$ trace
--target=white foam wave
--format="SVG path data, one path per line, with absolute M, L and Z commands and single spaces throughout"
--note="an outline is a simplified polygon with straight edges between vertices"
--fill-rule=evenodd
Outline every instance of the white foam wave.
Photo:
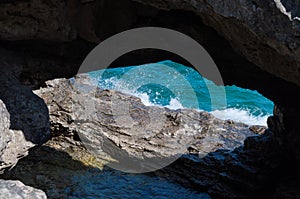
M 215 110 L 211 112 L 214 116 L 220 119 L 226 120 L 229 119 L 235 121 L 244 123 L 250 125 L 258 125 L 267 126 L 267 117 L 268 119 L 269 115 L 263 115 L 255 116 L 250 113 L 250 111 L 233 108 L 226 108 L 228 109 L 220 110 Z
M 226 108 L 228 109 L 221 110 L 217 110 L 211 111 L 211 114 L 220 119 L 226 120 L 229 119 L 235 121 L 244 123 L 250 125 L 258 125 L 267 126 L 267 119 L 270 115 L 263 115 L 255 116 L 248 111 L 250 110 L 246 110 L 234 108 Z M 111 78 L 104 81 L 106 82 L 104 83 L 109 84 L 109 82 L 111 86 L 109 89 L 117 90 L 118 91 L 135 96 L 141 99 L 142 103 L 147 106 L 158 106 L 162 107 L 161 105 L 155 104 L 151 102 L 149 96 L 145 93 L 141 93 L 136 91 L 137 89 L 132 88 L 124 82 L 119 80 L 116 78 Z M 185 108 L 180 102 L 179 100 L 175 98 L 171 98 L 170 103 L 169 105 L 163 107 L 166 107 L 175 110 L 177 109 L 181 109 Z M 200 111 L 204 111 L 202 110 L 197 110 Z
M 167 108 L 176 110 L 177 109 L 183 109 L 184 107 L 183 106 L 177 99 L 171 98 L 170 103 L 170 104 L 166 106 Z
M 127 94 L 130 94 L 137 97 L 141 99 L 142 103 L 147 106 L 155 106 L 166 107 L 170 109 L 176 110 L 177 109 L 182 109 L 184 108 L 182 104 L 179 102 L 180 101 L 174 98 L 171 98 L 170 103 L 169 105 L 163 106 L 156 104 L 152 103 L 150 100 L 149 96 L 145 93 L 131 92 L 127 92 Z
M 251 114 L 249 110 L 245 110 L 233 108 L 226 108 L 228 109 L 220 110 L 216 110 L 209 112 L 212 114 L 216 117 L 220 119 L 227 120 L 229 119 L 237 122 L 241 122 L 246 124 L 249 125 L 258 125 L 267 126 L 267 118 L 271 115 L 263 115 L 255 116 Z M 149 96 L 145 93 L 127 93 L 133 95 L 141 99 L 142 103 L 146 105 L 147 106 L 160 106 L 158 105 L 150 102 Z M 163 106 L 174 110 L 178 109 L 182 109 L 184 108 L 182 104 L 176 99 L 172 98 L 169 105 L 165 106 Z M 198 111 L 202 111 L 204 110 L 200 110 Z

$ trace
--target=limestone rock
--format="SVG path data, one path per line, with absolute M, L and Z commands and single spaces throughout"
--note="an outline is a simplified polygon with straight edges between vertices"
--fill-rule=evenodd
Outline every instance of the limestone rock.
M 5 50 L 0 48 L 0 55 L 1 53 L 0 62 L 0 98 L 4 103 L 10 115 L 10 129 L 14 130 L 18 130 L 22 131 L 26 139 L 34 144 L 41 144 L 47 141 L 50 137 L 50 127 L 48 110 L 45 104 L 42 99 L 35 95 L 33 93 L 30 88 L 24 85 L 19 81 L 19 77 L 21 73 L 23 64 L 23 60 L 16 54 Z
M 10 116 L 3 102 L 0 99 L 0 173 L 4 171 L 2 170 L 4 169 L 15 165 L 19 159 L 27 155 L 28 153 L 28 149 L 34 146 L 35 145 L 30 142 L 26 141 L 22 131 L 13 130 L 9 129 L 10 125 Z
M 0 179 L 0 198 L 3 199 L 13 198 L 14 199 L 23 199 L 27 198 L 34 199 L 45 199 L 47 198 L 46 194 L 42 191 L 25 185 L 19 181 L 5 180 Z
M 243 144 L 246 137 L 255 135 L 247 125 L 230 121 L 226 121 L 218 119 L 206 112 L 199 112 L 195 110 L 171 110 L 167 108 L 150 106 L 150 107 L 145 106 L 139 98 L 121 93 L 116 91 L 106 90 L 102 90 L 92 85 L 89 78 L 83 74 L 70 80 L 64 79 L 58 79 L 46 82 L 48 87 L 35 91 L 37 95 L 44 99 L 49 109 L 51 124 L 53 131 L 68 134 L 78 133 L 86 147 L 96 154 L 100 154 L 104 152 L 116 159 L 121 163 L 130 160 L 133 162 L 140 160 L 154 160 L 173 157 L 178 157 L 183 154 L 192 153 L 197 154 L 200 158 L 220 148 L 233 149 Z
M 0 173 L 4 169 L 15 165 L 19 159 L 27 155 L 29 149 L 36 145 L 41 144 L 50 138 L 50 128 L 48 110 L 42 99 L 33 94 L 30 89 L 19 82 L 18 77 L 22 68 L 22 62 L 16 55 L 0 48 L 0 85 L 1 83 L 0 92 L 0 167 Z
M 96 156 L 108 155 L 122 164 L 127 161 L 127 167 L 132 167 L 132 162 L 137 170 L 145 167 L 147 160 L 163 160 L 167 156 L 182 155 L 173 163 L 153 173 L 164 178 L 174 180 L 183 185 L 198 190 L 202 190 L 217 198 L 246 198 L 263 194 L 270 178 L 278 168 L 282 155 L 275 144 L 271 140 L 273 135 L 271 131 L 260 126 L 250 126 L 232 121 L 226 121 L 218 119 L 206 112 L 201 112 L 186 109 L 172 110 L 160 107 L 146 106 L 138 98 L 115 91 L 107 90 L 102 90 L 92 85 L 89 78 L 83 74 L 72 79 L 58 79 L 46 82 L 47 87 L 33 92 L 44 99 L 49 109 L 52 126 L 57 132 L 65 132 L 64 137 L 78 134 L 85 147 Z M 152 161 L 150 166 L 157 166 Z M 106 163 L 111 166 L 115 164 Z

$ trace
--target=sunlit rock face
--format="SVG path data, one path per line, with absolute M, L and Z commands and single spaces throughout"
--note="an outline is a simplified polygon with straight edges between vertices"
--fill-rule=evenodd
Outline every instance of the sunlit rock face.
M 199 157 L 204 157 L 209 153 L 219 149 L 226 149 L 231 150 L 243 144 L 243 142 L 247 137 L 256 135 L 255 130 L 246 124 L 218 119 L 208 112 L 186 109 L 172 110 L 167 108 L 152 106 L 145 106 L 139 98 L 119 92 L 110 90 L 102 90 L 91 83 L 89 76 L 81 75 L 71 80 L 62 79 L 58 79 L 46 82 L 47 87 L 33 92 L 43 99 L 48 106 L 53 132 L 63 132 L 71 134 L 75 132 L 79 135 L 84 144 L 93 152 L 98 153 L 104 152 L 116 159 L 122 164 L 130 162 L 129 159 L 134 163 L 128 167 L 134 167 L 135 171 L 143 170 L 139 164 L 140 160 L 145 166 L 152 166 L 155 168 L 145 171 L 150 171 L 162 168 L 159 165 L 165 161 L 165 166 L 170 164 L 183 154 L 188 154 L 189 149 L 197 153 Z M 124 165 L 124 170 L 131 169 Z M 151 165 L 147 165 L 150 161 Z
M 174 180 L 180 184 L 198 190 L 204 190 L 212 196 L 219 197 L 242 198 L 259 195 L 266 192 L 266 184 L 280 164 L 281 154 L 278 150 L 278 146 L 272 142 L 272 132 L 262 127 L 247 125 L 229 120 L 221 120 L 206 112 L 187 109 L 172 110 L 167 108 L 154 106 L 145 106 L 139 98 L 113 90 L 103 90 L 92 84 L 91 79 L 86 75 L 81 75 L 71 79 L 57 79 L 46 82 L 46 87 L 33 91 L 44 100 L 48 107 L 53 132 L 63 134 L 68 137 L 78 134 L 84 146 L 97 157 L 108 157 L 109 161 L 105 164 L 114 168 L 135 173 L 146 171 L 154 171 L 153 175 L 157 175 L 169 179 Z M 264 135 L 258 136 L 261 132 Z

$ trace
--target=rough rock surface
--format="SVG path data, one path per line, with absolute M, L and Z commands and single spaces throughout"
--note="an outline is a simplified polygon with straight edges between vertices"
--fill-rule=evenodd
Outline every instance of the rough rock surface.
M 101 173 L 107 161 L 103 156 L 97 158 L 88 151 L 80 141 L 76 141 L 68 137 L 61 136 L 57 137 L 53 137 L 53 139 L 42 145 L 31 150 L 29 155 L 21 159 L 15 167 L 5 172 L 1 177 L 8 180 L 18 180 L 25 183 L 30 186 L 38 188 L 46 192 L 48 198 L 71 198 L 72 196 L 76 198 L 73 193 L 74 189 L 78 189 L 78 177 L 83 176 L 95 175 L 95 173 Z M 88 198 L 87 194 L 82 196 L 77 198 Z M 100 191 L 92 189 L 96 192 Z M 89 185 L 85 186 L 89 188 Z
M 228 40 L 233 45 L 236 50 L 240 52 L 249 60 L 264 70 L 295 84 L 300 85 L 300 59 L 299 40 L 300 30 L 300 5 L 298 0 L 291 1 L 277 0 L 260 1 L 256 0 L 252 1 L 239 1 L 235 0 L 225 1 L 211 0 L 205 1 L 201 0 L 193 1 L 167 0 L 133 0 L 141 3 L 166 10 L 179 10 L 192 11 L 201 17 L 204 23 L 214 28 Z M 77 35 L 90 42 L 98 43 L 108 36 L 114 34 L 131 27 L 137 19 L 136 11 L 132 2 L 128 0 L 121 0 L 117 3 L 109 1 L 71 1 L 53 0 L 45 2 L 41 0 L 21 1 L 15 1 L 11 0 L 1 4 L 0 9 L 1 16 L 0 21 L 0 39 L 5 40 L 28 40 L 37 39 L 51 41 L 70 41 L 75 40 Z M 144 15 L 156 15 L 145 10 Z M 102 24 L 102 20 L 110 22 Z
M 34 146 L 35 145 L 30 142 L 26 141 L 22 131 L 14 130 L 9 129 L 10 125 L 10 116 L 3 102 L 0 99 L 0 174 L 2 173 L 5 168 L 11 167 L 15 165 L 19 159 L 27 155 L 28 153 L 28 149 Z
M 268 131 L 264 135 L 260 136 L 249 137 L 245 140 L 244 145 L 245 146 L 239 147 L 232 151 L 221 149 L 211 153 L 200 159 L 195 158 L 193 161 L 183 157 L 170 166 L 156 172 L 159 176 L 167 176 L 176 180 L 180 183 L 198 190 L 205 190 L 213 198 L 249 198 L 262 197 L 273 198 L 273 191 L 276 184 L 271 184 L 277 181 L 279 177 L 276 169 L 281 164 L 280 159 L 282 154 L 278 151 L 277 146 L 271 143 L 272 132 Z M 183 172 L 184 176 L 180 177 Z
M 48 1 L 38 0 L 32 0 L 30 1 L 9 1 L 0 4 L 0 38 L 7 40 L 18 40 L 43 39 L 59 41 L 69 41 L 75 38 L 76 34 L 70 26 L 70 23 L 68 23 L 66 9 L 66 2 L 61 0 Z
M 245 74 L 246 83 L 241 84 L 245 87 L 259 90 L 277 104 L 273 117 L 268 120 L 268 125 L 274 135 L 266 138 L 272 146 L 274 140 L 279 144 L 278 149 L 284 151 L 287 158 L 282 160 L 288 167 L 282 170 L 299 170 L 300 166 L 293 166 L 296 164 L 300 165 L 300 153 L 299 146 L 300 137 L 298 125 L 300 121 L 299 112 L 299 99 L 298 95 L 300 82 L 299 59 L 299 0 L 238 1 L 234 0 L 226 1 L 209 0 L 205 1 L 153 0 L 146 1 L 134 0 L 163 10 L 176 11 L 189 11 L 182 14 L 183 18 L 190 11 L 200 16 L 203 22 L 216 30 L 228 40 L 235 50 L 264 70 L 279 78 L 272 81 L 264 79 L 265 73 L 258 72 L 248 65 L 244 67 L 240 66 L 240 62 L 236 63 L 236 57 L 230 53 L 225 55 L 229 61 L 234 59 L 235 69 L 231 63 L 223 65 L 227 73 L 234 74 L 239 71 L 238 75 L 229 76 L 230 82 L 240 85 L 239 76 Z M 69 41 L 80 38 L 90 42 L 98 42 L 110 35 L 129 28 L 148 25 L 143 20 L 134 25 L 136 18 L 130 14 L 135 10 L 132 6 L 132 1 L 126 0 L 119 0 L 117 5 L 112 1 L 68 1 L 68 4 L 64 1 L 38 1 L 6 0 L 0 2 L 0 40 L 14 41 L 18 44 L 22 44 L 22 40 L 26 40 L 30 43 L 24 51 L 29 51 L 36 44 L 41 45 L 43 50 L 39 55 L 44 59 L 49 46 L 45 47 L 42 41 L 51 42 Z M 197 34 L 202 27 L 197 29 L 197 22 L 188 22 L 173 20 L 165 21 L 164 15 L 157 15 L 159 11 L 146 8 L 139 10 L 139 18 L 144 18 L 148 21 L 152 21 L 157 16 L 163 21 L 154 25 L 164 26 L 168 24 L 184 24 L 182 29 L 188 29 Z M 213 49 L 222 49 L 213 53 L 220 54 L 225 51 L 216 39 L 216 43 L 209 43 Z M 57 48 L 55 44 L 52 50 L 62 57 L 69 48 Z M 63 129 L 67 132 L 72 130 L 66 126 L 52 125 L 52 129 Z M 2 98 L 13 119 L 16 114 L 6 101 Z M 14 73 L 3 73 L 15 81 L 19 75 Z M 11 68 L 11 64 L 1 64 L 0 68 Z M 65 69 L 59 66 L 59 70 L 51 69 L 61 72 L 66 76 Z M 68 117 L 62 116 L 60 120 L 69 121 Z M 6 92 L 17 93 L 18 90 L 13 89 Z M 253 158 L 260 157 L 260 153 L 255 153 Z M 10 87 L 6 85 L 1 93 Z M 45 68 L 52 68 L 53 64 L 51 64 Z M 294 171 L 288 175 L 295 176 Z M 40 8 L 43 8 L 45 12 L 40 12 Z M 34 68 L 41 68 L 39 64 Z M 27 110 L 19 108 L 15 110 Z M 22 123 L 28 123 L 25 119 Z M 54 125 L 61 122 L 53 122 Z M 20 101 L 13 106 L 19 105 Z M 196 37 L 198 41 L 202 39 Z M 254 140 L 252 145 L 256 145 Z M 293 83 L 288 83 L 283 80 Z
M 194 110 L 171 110 L 166 108 L 152 107 L 148 107 L 141 103 L 140 99 L 132 96 L 109 90 L 102 90 L 91 85 L 90 80 L 87 76 L 82 75 L 70 80 L 60 79 L 46 82 L 47 87 L 34 92 L 44 99 L 49 108 L 51 124 L 54 132 L 78 132 L 81 139 L 88 149 L 96 153 L 104 152 L 117 159 L 121 164 L 127 162 L 129 158 L 133 160 L 140 159 L 159 159 L 173 157 L 186 153 L 188 149 L 203 157 L 208 153 L 216 150 L 220 148 L 233 149 L 238 146 L 242 145 L 245 138 L 254 134 L 247 125 L 230 121 L 225 121 L 218 119 L 206 112 L 198 112 Z M 139 167 L 138 163 L 134 163 L 135 167 Z
M 43 100 L 33 94 L 30 88 L 21 84 L 19 81 L 19 76 L 22 69 L 22 60 L 15 54 L 2 49 L 0 49 L 1 56 L 0 59 L 0 85 L 1 83 L 0 92 L 0 116 L 1 114 L 0 123 L 0 173 L 2 173 L 4 169 L 15 165 L 19 159 L 27 155 L 29 149 L 36 145 L 42 144 L 50 138 L 50 127 L 48 110 Z
M 14 199 L 23 199 L 27 198 L 34 199 L 45 199 L 47 198 L 46 194 L 42 191 L 25 185 L 19 181 L 17 181 L 7 180 L 7 181 L 0 179 L 0 198 L 3 199 L 13 198 Z
M 270 195 L 268 189 L 270 177 L 275 174 L 276 169 L 280 164 L 281 154 L 276 145 L 272 143 L 273 135 L 269 130 L 265 135 L 248 137 L 242 147 L 243 140 L 248 136 L 255 135 L 253 131 L 261 133 L 258 126 L 249 126 L 231 121 L 219 120 L 208 113 L 189 110 L 171 110 L 166 108 L 152 107 L 145 107 L 138 98 L 114 91 L 98 89 L 90 84 L 89 79 L 83 75 L 70 80 L 60 79 L 47 82 L 47 87 L 34 92 L 44 99 L 49 109 L 52 126 L 56 132 L 65 132 L 65 137 L 78 133 L 82 141 L 91 152 L 99 156 L 106 154 L 122 163 L 122 158 L 134 160 L 135 165 L 139 163 L 136 159 L 145 159 L 153 157 L 165 157 L 179 154 L 185 154 L 171 165 L 154 173 L 157 175 L 172 179 L 186 186 L 207 192 L 212 196 L 228 198 L 243 198 L 251 196 Z M 155 125 L 151 126 L 151 111 L 164 122 L 161 126 L 159 121 L 154 121 Z M 116 150 L 122 148 L 123 154 Z
M 249 60 L 268 72 L 300 86 L 300 52 L 299 47 L 300 41 L 299 37 L 300 33 L 300 3 L 298 0 L 292 1 L 271 0 L 265 1 L 242 1 L 232 0 L 228 1 L 210 0 L 204 1 L 200 0 L 194 1 L 166 0 L 152 0 L 148 1 L 138 0 L 134 0 L 146 4 L 151 5 L 162 9 L 173 10 L 171 9 L 182 10 L 188 10 L 193 11 L 203 19 L 203 22 L 217 30 L 221 34 L 232 44 L 235 49 L 239 51 Z
M 34 95 L 30 88 L 24 85 L 20 81 L 20 74 L 22 70 L 23 61 L 17 54 L 1 49 L 0 50 L 1 55 L 0 60 L 0 98 L 5 105 L 10 115 L 10 129 L 20 131 L 22 131 L 24 135 L 26 140 L 31 142 L 34 144 L 42 144 L 50 138 L 50 128 L 48 110 L 44 102 L 38 96 Z

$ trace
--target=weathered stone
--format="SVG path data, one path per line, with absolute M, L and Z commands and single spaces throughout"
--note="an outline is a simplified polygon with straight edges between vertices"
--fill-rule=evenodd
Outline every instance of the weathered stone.
M 0 98 L 4 103 L 10 115 L 10 129 L 22 131 L 24 135 L 26 140 L 31 142 L 34 144 L 42 144 L 50 138 L 50 128 L 48 110 L 45 104 L 42 99 L 35 95 L 33 93 L 30 88 L 24 85 L 19 81 L 19 77 L 22 70 L 22 59 L 18 58 L 16 54 L 0 49 L 0 55 L 1 53 L 0 62 Z
M 299 99 L 298 95 L 300 82 L 299 63 L 299 1 L 274 0 L 266 1 L 217 1 L 213 0 L 205 1 L 151 0 L 147 1 L 135 0 L 160 9 L 172 11 L 175 15 L 184 10 L 183 17 L 191 11 L 200 16 L 205 24 L 215 29 L 228 40 L 235 50 L 264 70 L 272 74 L 272 78 L 265 78 L 268 73 L 257 72 L 252 64 L 241 64 L 233 54 L 221 54 L 228 51 L 219 44 L 218 37 L 209 39 L 217 41 L 207 44 L 212 47 L 212 54 L 222 55 L 227 58 L 221 60 L 219 66 L 223 66 L 225 74 L 229 74 L 230 83 L 258 90 L 275 102 L 280 107 L 280 111 L 275 111 L 275 116 L 269 119 L 269 126 L 274 134 L 268 139 L 264 139 L 264 144 L 275 141 L 280 144 L 280 150 L 284 150 L 290 162 L 283 161 L 289 169 L 300 168 L 295 161 L 300 163 L 299 137 Z M 153 25 L 144 21 L 151 21 L 155 18 L 162 18 L 155 25 L 175 24 L 181 26 L 178 30 L 189 30 L 194 33 L 198 41 L 208 42 L 198 34 L 203 27 L 197 28 L 198 21 L 188 22 L 170 20 L 164 23 L 165 15 L 156 15 L 162 11 L 146 8 L 139 13 L 139 18 L 145 18 L 145 20 L 130 21 L 135 19 L 131 14 L 125 17 L 123 23 L 128 25 L 115 27 L 109 25 L 99 26 L 103 23 L 110 23 L 109 11 L 103 12 L 97 11 L 105 10 L 105 6 L 101 7 L 101 1 L 73 1 L 69 4 L 62 2 L 52 5 L 53 1 L 46 2 L 35 1 L 34 9 L 25 8 L 33 1 L 6 0 L 1 2 L 0 6 L 0 39 L 5 40 L 31 40 L 25 51 L 31 49 L 33 42 L 42 45 L 46 44 L 35 39 L 51 42 L 70 41 L 74 39 L 76 33 L 86 41 L 97 42 L 121 30 L 139 26 Z M 60 121 L 56 122 L 52 115 L 53 121 L 52 129 L 57 129 L 73 133 L 73 128 L 66 125 L 60 126 Z M 58 55 L 64 55 L 68 48 L 51 46 Z M 72 118 L 62 112 L 59 120 L 72 123 Z M 246 146 L 253 145 L 262 149 L 264 145 L 256 145 L 257 139 L 248 139 Z M 39 12 L 41 8 L 52 8 L 53 13 L 46 13 L 47 19 Z M 128 10 L 134 11 L 129 4 L 121 12 Z M 48 47 L 38 55 L 45 57 Z M 4 73 L 10 77 L 19 76 L 18 74 Z M 193 145 L 189 150 L 198 153 Z M 11 113 L 11 106 L 3 100 Z M 5 71 L 13 65 L 4 65 Z M 18 93 L 15 89 L 8 92 Z M 23 28 L 23 24 L 31 26 Z M 240 79 L 245 79 L 242 85 Z M 20 126 L 25 120 L 16 125 Z M 73 54 L 72 58 L 79 57 Z M 223 190 L 218 187 L 214 190 Z M 102 18 L 96 13 L 101 13 Z M 112 13 L 118 13 L 117 9 Z M 110 7 L 113 3 L 108 2 Z M 10 115 L 13 119 L 15 114 Z M 107 22 L 102 20 L 108 18 Z M 233 62 L 227 63 L 229 59 Z M 214 49 L 221 49 L 220 52 Z M 133 3 L 128 0 L 128 4 Z M 65 72 L 65 68 L 60 71 Z M 259 152 L 256 157 L 260 157 Z M 29 11 L 32 18 L 28 15 Z M 38 132 L 37 137 L 41 135 Z
M 300 65 L 300 52 L 299 48 L 300 22 L 299 13 L 300 5 L 298 0 L 289 2 L 277 0 L 261 1 L 239 1 L 235 0 L 225 1 L 214 0 L 204 1 L 190 1 L 168 0 L 152 0 L 148 1 L 134 0 L 144 4 L 151 5 L 160 9 L 173 10 L 186 10 L 193 11 L 202 18 L 204 23 L 214 28 L 228 40 L 234 48 L 240 52 L 249 60 L 264 70 L 278 77 L 280 77 L 290 82 L 300 85 L 300 75 L 299 71 Z
M 55 41 L 69 41 L 75 38 L 76 34 L 71 27 L 67 17 L 66 6 L 66 2 L 62 0 L 47 1 L 37 0 L 31 0 L 29 1 L 17 1 L 10 3 L 1 4 L 0 9 L 0 38 L 7 40 L 22 40 L 41 39 L 45 39 Z
M 144 4 L 153 6 L 159 9 L 168 10 L 179 10 L 192 11 L 201 17 L 204 23 L 212 27 L 225 37 L 237 51 L 241 52 L 247 59 L 266 71 L 276 76 L 299 85 L 300 73 L 299 74 L 300 62 L 299 37 L 300 33 L 299 0 L 289 1 L 272 0 L 266 1 L 242 1 L 232 0 L 224 2 L 216 0 L 202 1 L 154 0 L 147 1 L 133 0 Z M 69 1 L 53 0 L 46 2 L 39 0 L 33 0 L 31 1 L 14 1 L 1 4 L 0 11 L 1 15 L 0 20 L 0 38 L 3 40 L 25 40 L 38 39 L 50 41 L 70 41 L 75 40 L 77 34 L 87 41 L 97 43 L 110 36 L 131 27 L 135 22 L 137 18 L 141 14 L 136 11 L 133 4 L 130 0 L 121 0 L 117 3 L 109 1 Z
M 22 131 L 13 130 L 9 129 L 10 125 L 10 116 L 5 106 L 1 100 L 0 101 L 0 173 L 2 173 L 5 168 L 11 167 L 15 165 L 19 159 L 27 155 L 28 153 L 28 149 L 34 146 L 35 145 L 30 142 L 26 141 Z
M 0 179 L 0 198 L 3 199 L 13 198 L 14 199 L 22 199 L 26 198 L 35 199 L 45 199 L 47 198 L 46 194 L 42 191 L 25 185 L 19 181 L 5 180 Z
M 158 159 L 176 157 L 190 152 L 202 157 L 220 148 L 231 149 L 241 145 L 246 137 L 255 135 L 251 131 L 247 125 L 241 123 L 229 122 L 218 119 L 206 112 L 200 112 L 193 110 L 171 110 L 167 108 L 153 107 L 148 107 L 141 103 L 140 99 L 132 96 L 109 90 L 102 90 L 92 85 L 89 78 L 85 74 L 70 80 L 60 79 L 46 82 L 47 87 L 34 92 L 44 99 L 49 108 L 52 130 L 56 133 L 60 132 L 70 136 L 74 133 L 78 134 L 86 147 L 96 154 L 107 153 L 113 158 L 118 160 L 121 164 L 131 159 L 135 166 L 140 167 L 136 161 L 141 160 Z
M 0 60 L 0 116 L 1 114 L 0 123 L 0 173 L 6 168 L 14 166 L 19 159 L 27 155 L 30 148 L 38 144 L 41 144 L 49 139 L 50 135 L 50 128 L 48 112 L 47 108 L 43 101 L 35 95 L 32 92 L 29 88 L 21 84 L 18 79 L 22 66 L 21 60 L 14 56 L 15 55 L 1 49 L 0 50 L 1 55 Z

